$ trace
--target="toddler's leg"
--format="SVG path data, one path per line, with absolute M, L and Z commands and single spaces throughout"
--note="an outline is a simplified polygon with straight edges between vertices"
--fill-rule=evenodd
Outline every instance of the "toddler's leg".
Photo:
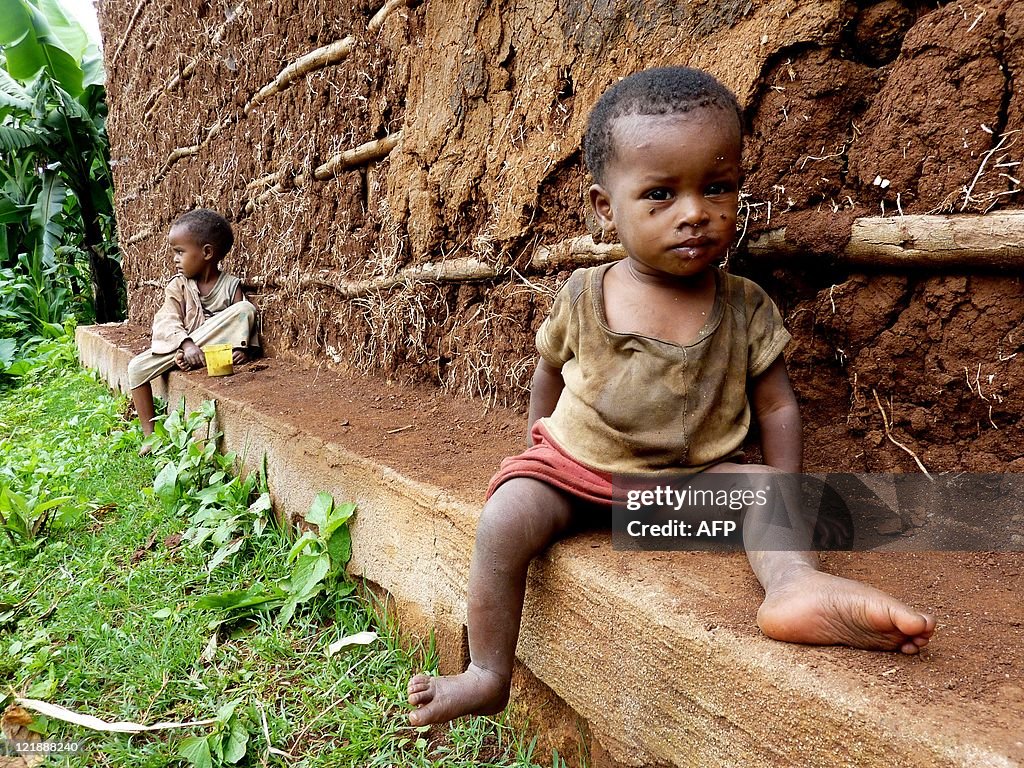
M 765 598 L 757 613 L 758 624 L 765 635 L 782 641 L 824 645 L 836 644 L 871 650 L 898 650 L 908 654 L 916 653 L 927 645 L 935 629 L 935 617 L 917 611 L 883 592 L 859 582 L 820 572 L 817 553 L 807 550 L 811 536 L 798 507 L 800 495 L 792 488 L 787 506 L 790 512 L 788 521 L 772 520 L 770 511 L 753 506 L 747 510 L 744 522 L 744 544 L 751 567 L 765 591 Z M 785 486 L 785 474 L 764 465 L 722 464 L 708 471 L 748 474 L 754 482 L 777 490 Z
M 571 503 L 567 497 L 547 484 L 528 478 L 513 478 L 500 486 L 487 503 L 480 518 L 470 569 L 468 591 L 468 634 L 471 663 L 463 674 L 445 677 L 413 676 L 408 685 L 409 703 L 418 708 L 409 715 L 412 725 L 445 722 L 467 714 L 493 714 L 502 710 L 507 703 L 525 593 L 527 572 L 530 561 L 568 528 L 571 518 Z
M 153 393 L 151 384 L 148 381 L 131 390 L 132 399 L 139 418 L 141 428 L 144 435 L 150 435 L 154 428 L 153 421 L 155 417 L 155 407 Z

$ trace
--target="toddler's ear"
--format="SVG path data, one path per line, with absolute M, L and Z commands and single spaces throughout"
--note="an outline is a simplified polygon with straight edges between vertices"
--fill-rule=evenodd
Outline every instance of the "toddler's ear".
M 217 254 L 212 244 L 206 243 L 203 247 L 203 259 L 207 261 L 218 261 Z
M 613 219 L 613 213 L 609 194 L 601 184 L 593 184 L 589 190 L 589 196 L 592 208 L 600 226 L 605 234 L 609 234 L 614 231 L 615 227 Z

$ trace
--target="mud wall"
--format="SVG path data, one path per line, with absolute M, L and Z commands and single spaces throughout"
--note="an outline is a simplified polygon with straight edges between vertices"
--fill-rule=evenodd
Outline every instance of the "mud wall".
M 705 67 L 737 91 L 749 123 L 741 237 L 729 268 L 759 280 L 777 300 L 795 337 L 787 356 L 804 413 L 808 469 L 886 470 L 1024 470 L 1024 438 L 1018 394 L 1024 381 L 1024 288 L 1018 275 L 952 266 L 940 272 L 847 268 L 838 257 L 858 216 L 977 212 L 1018 207 L 1024 109 L 1024 6 L 1009 0 L 971 4 L 894 0 L 875 3 L 708 0 L 701 2 L 546 0 L 525 4 L 463 0 L 357 0 L 349 6 L 312 0 L 183 3 L 172 0 L 102 0 L 100 10 L 107 69 L 117 206 L 133 320 L 147 325 L 172 267 L 164 236 L 173 218 L 197 204 L 220 209 L 232 220 L 239 241 L 226 266 L 249 284 L 263 312 L 267 350 L 436 384 L 501 403 L 523 405 L 534 359 L 532 335 L 574 262 L 558 244 L 591 232 L 579 146 L 588 108 L 615 78 L 648 66 L 672 63 Z M 751 256 L 744 247 L 759 233 L 781 227 L 802 247 L 800 257 Z

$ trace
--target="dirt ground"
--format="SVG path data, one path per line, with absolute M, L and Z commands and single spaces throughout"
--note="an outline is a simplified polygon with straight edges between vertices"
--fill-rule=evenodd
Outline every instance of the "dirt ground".
M 909 700 L 927 722 L 941 716 L 951 733 L 966 732 L 1019 761 L 1024 761 L 1024 625 L 1024 553 L 972 552 L 857 553 L 835 552 L 822 555 L 827 570 L 872 584 L 938 617 L 938 633 L 927 651 L 918 657 L 867 653 L 844 648 L 806 649 L 806 667 L 837 665 L 853 671 L 864 686 L 884 692 L 877 700 L 893 702 L 895 712 Z M 441 393 L 435 387 L 406 385 L 314 367 L 299 359 L 267 358 L 243 366 L 231 377 L 207 380 L 203 371 L 186 374 L 202 378 L 213 389 L 255 402 L 288 423 L 397 470 L 408 477 L 444 488 L 467 500 L 482 501 L 486 483 L 502 458 L 522 449 L 525 417 L 516 410 L 486 406 L 478 400 Z M 711 596 L 680 595 L 705 616 L 709 632 L 719 627 L 741 636 L 757 636 L 754 614 L 760 595 L 757 584 L 741 554 L 671 553 L 632 553 L 612 551 L 609 534 L 588 534 L 610 567 L 627 574 L 657 575 L 668 595 L 685 588 L 672 574 L 686 573 L 723 589 Z M 148 331 L 132 326 L 107 326 L 102 333 L 113 342 L 137 352 L 148 347 Z

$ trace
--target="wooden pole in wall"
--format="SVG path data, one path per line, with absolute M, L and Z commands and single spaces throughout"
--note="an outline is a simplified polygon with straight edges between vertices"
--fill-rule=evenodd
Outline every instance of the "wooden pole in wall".
M 866 217 L 853 222 L 850 240 L 839 258 L 840 263 L 856 267 L 876 267 L 906 269 L 979 268 L 1013 270 L 1024 268 L 1024 210 L 980 215 Z M 245 285 L 258 288 L 288 285 L 302 288 L 314 286 L 330 288 L 349 298 L 417 283 L 455 283 L 505 278 L 509 272 L 472 256 L 408 267 L 390 276 L 355 280 L 327 270 L 287 280 L 272 275 L 251 278 Z M 615 260 L 625 256 L 621 244 L 595 244 L 590 235 L 582 235 L 537 248 L 525 273 L 536 274 Z M 785 228 L 780 228 L 763 234 L 749 243 L 748 248 L 753 257 L 767 261 L 805 256 L 806 252 L 786 237 Z M 153 234 L 149 229 L 128 240 L 132 242 Z
M 839 263 L 863 267 L 910 268 L 971 268 L 1021 269 L 1024 265 L 1024 210 L 994 212 L 983 215 L 912 215 L 885 217 L 864 217 L 854 221 L 849 242 L 838 258 Z M 785 227 L 767 232 L 748 242 L 747 251 L 756 258 L 798 257 L 806 254 L 797 244 L 787 240 Z

